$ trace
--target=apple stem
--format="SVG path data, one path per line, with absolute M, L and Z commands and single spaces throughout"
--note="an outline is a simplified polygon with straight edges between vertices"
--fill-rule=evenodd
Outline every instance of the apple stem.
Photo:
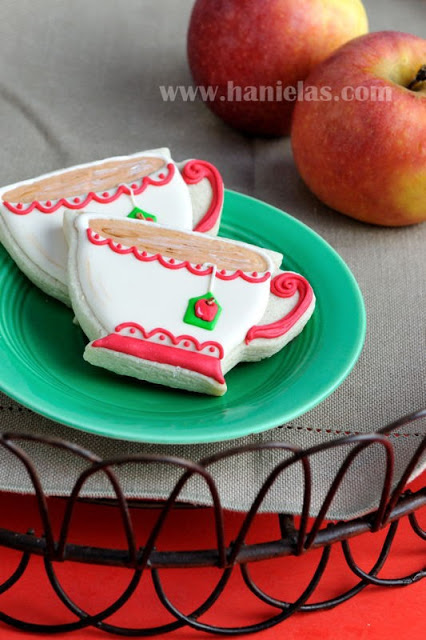
M 411 90 L 415 91 L 416 90 L 416 86 L 421 83 L 426 81 L 426 65 L 423 65 L 418 72 L 414 80 L 409 84 L 408 89 Z

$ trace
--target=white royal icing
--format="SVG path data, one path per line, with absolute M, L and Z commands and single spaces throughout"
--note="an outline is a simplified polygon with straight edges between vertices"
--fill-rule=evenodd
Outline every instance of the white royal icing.
M 225 356 L 235 347 L 244 341 L 247 331 L 261 319 L 267 307 L 270 293 L 270 277 L 260 282 L 264 274 L 260 273 L 257 281 L 249 282 L 240 277 L 228 281 L 215 277 L 214 294 L 223 310 L 214 329 L 209 330 L 185 323 L 183 319 L 190 299 L 206 294 L 211 289 L 211 274 L 195 275 L 185 268 L 171 269 L 164 266 L 157 260 L 150 262 L 140 261 L 132 254 L 115 253 L 108 245 L 95 245 L 88 239 L 87 232 L 91 215 L 83 215 L 76 218 L 75 224 L 78 234 L 77 257 L 78 275 L 82 291 L 93 314 L 105 331 L 105 335 L 113 333 L 120 324 L 130 322 L 139 324 L 148 332 L 158 328 L 164 328 L 175 336 L 188 335 L 201 342 L 215 341 L 222 345 Z M 258 253 L 266 260 L 269 274 L 274 269 L 268 254 L 259 249 Z M 231 240 L 220 239 L 231 245 L 235 245 Z
M 63 232 L 63 215 L 66 207 L 62 206 L 52 213 L 44 213 L 35 208 L 29 213 L 20 215 L 10 211 L 3 203 L 2 195 L 15 188 L 42 179 L 65 173 L 74 169 L 94 166 L 103 163 L 105 159 L 100 161 L 46 174 L 37 178 L 12 185 L 0 189 L 0 213 L 9 232 L 24 254 L 43 271 L 66 286 L 67 280 L 66 271 L 67 249 Z M 191 230 L 193 222 L 192 206 L 189 191 L 167 148 L 136 153 L 133 157 L 153 156 L 163 158 L 167 164 L 173 164 L 175 169 L 174 175 L 170 183 L 160 186 L 148 186 L 141 194 L 133 196 L 122 193 L 118 199 L 110 203 L 99 203 L 92 200 L 83 211 L 111 216 L 127 216 L 134 207 L 134 203 L 140 208 L 156 215 L 158 221 L 166 225 L 172 225 L 179 228 Z M 160 174 L 168 175 L 168 170 L 166 166 L 148 177 L 158 182 Z M 75 194 L 83 201 L 87 194 Z M 115 158 L 119 161 L 131 156 Z M 140 187 L 141 179 L 134 182 Z M 56 201 L 51 200 L 53 206 Z M 111 194 L 115 191 L 109 190 Z

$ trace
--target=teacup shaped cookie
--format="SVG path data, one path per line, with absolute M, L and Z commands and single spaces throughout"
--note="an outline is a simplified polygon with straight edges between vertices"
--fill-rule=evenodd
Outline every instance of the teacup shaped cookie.
M 297 273 L 280 271 L 282 255 L 252 245 L 223 238 L 215 238 L 198 233 L 172 229 L 165 226 L 147 222 L 67 213 L 65 219 L 65 231 L 69 246 L 69 287 L 73 309 L 82 328 L 91 342 L 87 345 L 84 356 L 87 361 L 110 370 L 154 383 L 215 395 L 223 395 L 226 390 L 225 373 L 241 361 L 255 361 L 273 355 L 301 332 L 314 311 L 315 296 L 307 280 Z
M 67 251 L 63 234 L 63 216 L 65 211 L 82 211 L 154 221 L 177 228 L 199 231 L 216 235 L 219 225 L 223 202 L 223 184 L 218 170 L 206 161 L 192 160 L 177 164 L 173 161 L 169 149 L 158 149 L 123 157 L 118 157 L 54 172 L 0 189 L 0 240 L 23 272 L 42 290 L 70 305 L 67 285 L 66 272 Z

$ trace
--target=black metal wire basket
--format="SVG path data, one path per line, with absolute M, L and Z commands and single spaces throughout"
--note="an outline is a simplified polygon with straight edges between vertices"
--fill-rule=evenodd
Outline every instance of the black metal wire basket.
M 407 483 L 426 452 L 426 435 L 420 432 L 418 446 L 395 486 L 393 482 L 394 460 L 394 443 L 389 436 L 397 434 L 407 424 L 419 424 L 426 414 L 424 409 L 371 434 L 350 435 L 304 450 L 277 441 L 233 448 L 198 462 L 160 455 L 137 455 L 105 460 L 78 446 L 58 439 L 5 433 L 0 436 L 0 444 L 23 465 L 32 483 L 42 530 L 37 536 L 34 529 L 24 533 L 0 528 L 0 545 L 21 553 L 17 568 L 0 586 L 0 594 L 5 594 L 26 575 L 31 557 L 42 557 L 47 577 L 57 597 L 73 615 L 75 621 L 52 624 L 32 623 L 0 611 L 1 622 L 27 632 L 44 633 L 70 632 L 93 626 L 100 631 L 131 637 L 159 635 L 187 626 L 200 631 L 223 635 L 235 635 L 258 632 L 282 623 L 298 612 L 312 612 L 326 610 L 348 601 L 370 585 L 385 587 L 408 586 L 426 577 L 424 556 L 419 557 L 419 571 L 393 579 L 379 577 L 391 554 L 396 534 L 402 521 L 408 519 L 413 535 L 426 542 L 426 530 L 419 524 L 418 511 L 426 505 L 426 486 L 414 492 L 406 490 Z M 273 450 L 285 454 L 262 485 L 232 542 L 226 543 L 223 505 L 210 467 L 218 460 L 261 450 Z M 84 484 L 96 473 L 104 473 L 111 485 L 116 498 L 101 503 L 109 505 L 122 524 L 127 545 L 121 549 L 73 544 L 69 540 L 70 524 L 77 504 L 84 500 L 80 495 Z M 192 476 L 199 476 L 207 485 L 211 499 L 211 513 L 214 526 L 215 544 L 213 548 L 181 550 L 157 550 L 157 541 L 171 513 L 182 508 L 191 520 L 194 506 L 180 503 L 181 491 Z M 349 470 L 363 451 L 374 445 L 381 446 L 386 465 L 376 510 L 362 517 L 338 522 L 326 520 L 330 506 Z M 134 509 L 153 507 L 153 503 L 127 500 L 116 473 L 117 468 L 128 463 L 144 465 L 160 464 L 176 466 L 182 474 L 166 500 L 155 503 L 156 515 L 143 546 L 138 546 L 132 515 Z M 48 504 L 37 469 L 22 445 L 29 442 L 40 442 L 49 447 L 66 450 L 84 460 L 87 466 L 78 478 L 70 495 L 65 498 L 64 514 L 58 535 L 54 535 Z M 96 567 L 105 566 L 130 570 L 131 576 L 127 586 L 112 604 L 95 614 L 83 610 L 66 592 L 58 576 L 57 567 L 61 563 L 87 563 Z M 300 518 L 286 513 L 276 515 L 280 537 L 259 543 L 248 543 L 248 537 L 265 496 L 280 476 L 293 465 L 301 465 L 304 482 L 303 501 Z M 277 562 L 277 571 L 283 572 L 279 559 L 290 556 L 300 558 L 316 549 L 321 553 L 312 576 L 301 593 L 290 601 L 270 595 L 256 583 L 252 573 L 253 563 L 266 560 Z M 256 623 L 229 627 L 216 626 L 204 620 L 205 614 L 222 598 L 232 575 L 240 571 L 246 588 L 263 603 L 275 609 L 275 613 Z M 212 568 L 215 573 L 215 584 L 203 602 L 189 614 L 182 611 L 167 594 L 162 575 L 168 569 L 192 570 L 196 568 Z M 120 611 L 132 596 L 146 573 L 150 575 L 158 601 L 173 621 L 159 626 L 149 626 L 142 618 L 140 626 L 118 626 L 109 621 L 112 615 Z M 335 477 L 316 517 L 309 518 L 312 497 L 316 489 L 311 472 L 311 458 L 321 450 L 352 445 Z M 330 564 L 331 548 L 341 545 L 347 567 L 358 580 L 355 585 L 328 599 L 313 600 L 325 571 Z M 374 566 L 367 572 L 354 559 L 351 538 L 385 531 Z

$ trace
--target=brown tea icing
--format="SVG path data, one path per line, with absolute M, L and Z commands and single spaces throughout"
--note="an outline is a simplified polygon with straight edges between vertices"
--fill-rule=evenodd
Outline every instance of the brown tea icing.
M 115 187 L 122 183 L 127 183 L 138 180 L 155 172 L 166 166 L 165 159 L 154 157 L 134 157 L 121 160 L 108 161 L 89 166 L 62 172 L 35 182 L 29 183 L 18 187 L 2 195 L 3 201 L 27 204 L 37 200 L 54 200 L 92 192 L 106 191 Z
M 150 254 L 159 254 L 166 257 L 195 264 L 202 264 L 211 263 L 216 265 L 218 270 L 223 269 L 228 271 L 259 272 L 266 272 L 269 266 L 267 260 L 259 253 L 246 246 L 238 244 L 231 244 L 218 238 L 210 238 L 160 227 L 154 223 L 137 224 L 124 220 L 111 220 L 95 218 L 89 221 L 89 225 L 93 232 L 104 238 L 129 247 L 135 247 Z

